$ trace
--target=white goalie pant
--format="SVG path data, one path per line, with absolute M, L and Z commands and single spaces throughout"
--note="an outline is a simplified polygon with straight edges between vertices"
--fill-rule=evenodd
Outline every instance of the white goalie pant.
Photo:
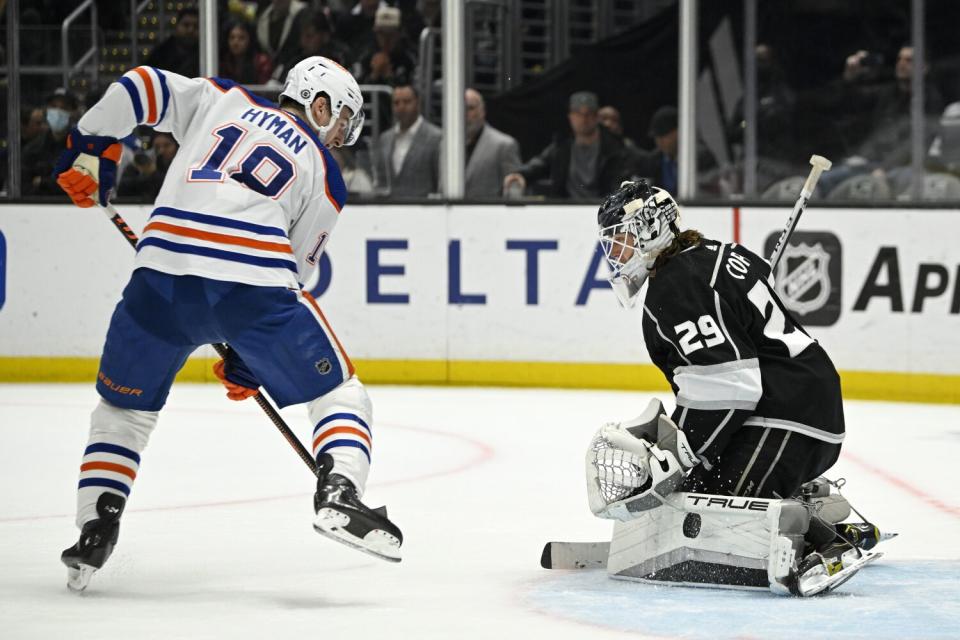
M 358 497 L 362 497 L 369 472 L 372 449 L 372 406 L 368 395 L 363 385 L 355 375 L 323 396 L 308 403 L 308 413 L 314 428 L 312 438 L 312 451 L 315 459 L 327 452 L 335 459 L 332 472 L 346 477 L 356 486 Z
M 128 498 L 140 467 L 140 457 L 157 422 L 158 412 L 119 408 L 101 399 L 91 416 L 91 425 L 88 442 L 82 459 L 78 489 L 76 522 L 78 527 L 97 518 L 96 503 L 101 493 L 108 492 Z

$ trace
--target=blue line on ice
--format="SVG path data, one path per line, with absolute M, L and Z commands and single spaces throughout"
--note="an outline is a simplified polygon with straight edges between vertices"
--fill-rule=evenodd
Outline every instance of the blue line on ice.
M 528 592 L 527 601 L 540 611 L 559 617 L 621 630 L 671 638 L 723 640 L 729 638 L 839 638 L 853 640 L 858 638 L 883 639 L 943 639 L 960 637 L 960 561 L 914 561 L 892 562 L 881 559 L 878 563 L 865 569 L 830 595 L 807 599 L 778 596 L 768 592 L 658 586 L 610 579 L 603 571 L 567 571 L 546 573 Z

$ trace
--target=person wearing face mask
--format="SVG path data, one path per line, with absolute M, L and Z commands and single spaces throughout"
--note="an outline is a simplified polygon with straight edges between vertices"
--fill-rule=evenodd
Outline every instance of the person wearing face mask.
M 39 131 L 22 149 L 22 191 L 24 195 L 56 195 L 61 191 L 50 175 L 53 168 L 53 160 L 64 150 L 71 123 L 78 109 L 78 102 L 74 96 L 62 89 L 58 89 L 55 93 L 48 97 Z
M 403 535 L 382 508 L 372 509 L 361 501 L 370 469 L 373 433 L 372 405 L 352 363 L 317 302 L 300 284 L 310 281 L 346 202 L 346 186 L 329 148 L 355 144 L 364 125 L 363 95 L 350 72 L 329 59 L 311 56 L 290 69 L 277 104 L 251 94 L 232 81 L 219 78 L 189 78 L 152 67 L 136 67 L 114 82 L 69 133 L 67 148 L 54 169 L 59 184 L 79 207 L 106 206 L 112 194 L 121 139 L 141 124 L 169 134 L 180 143 L 139 240 L 133 272 L 111 320 L 98 373 L 99 404 L 92 414 L 88 444 L 83 454 L 77 496 L 78 542 L 61 553 L 71 589 L 82 591 L 110 555 L 118 539 L 120 519 L 138 472 L 142 455 L 178 371 L 196 348 L 209 343 L 229 343 L 227 355 L 213 367 L 232 400 L 247 400 L 265 388 L 278 407 L 306 404 L 317 476 L 312 527 L 322 535 L 385 560 L 399 562 Z M 99 159 L 96 172 L 81 171 L 75 166 L 81 152 Z

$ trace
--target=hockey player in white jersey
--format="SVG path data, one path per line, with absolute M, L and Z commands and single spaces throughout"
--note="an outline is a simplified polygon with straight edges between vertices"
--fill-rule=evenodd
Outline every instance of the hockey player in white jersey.
M 216 78 L 187 78 L 152 67 L 139 67 L 123 75 L 81 119 L 55 169 L 55 177 L 74 202 L 81 207 L 106 204 L 114 184 L 120 139 L 142 124 L 172 134 L 180 144 L 140 240 L 131 278 L 111 320 L 98 374 L 97 389 L 102 398 L 92 415 L 89 441 L 81 461 L 77 516 L 80 540 L 62 554 L 73 588 L 83 589 L 94 571 L 103 565 L 117 541 L 120 518 L 138 472 L 140 459 L 177 372 L 198 345 L 226 342 L 233 348 L 214 368 L 233 400 L 243 400 L 264 387 L 280 407 L 305 402 L 313 429 L 312 444 L 318 467 L 314 527 L 318 532 L 382 558 L 399 562 L 402 534 L 381 509 L 370 509 L 361 502 L 370 464 L 373 435 L 372 406 L 348 356 L 315 301 L 302 287 L 317 264 L 345 203 L 346 190 L 337 165 L 327 148 L 354 144 L 362 130 L 362 93 L 350 73 L 326 57 L 307 58 L 290 70 L 277 105 L 252 94 L 233 82 Z M 74 168 L 80 153 L 99 157 L 99 170 L 91 175 Z

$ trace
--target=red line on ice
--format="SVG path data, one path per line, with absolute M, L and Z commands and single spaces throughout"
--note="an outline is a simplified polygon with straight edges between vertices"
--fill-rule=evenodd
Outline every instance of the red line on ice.
M 423 433 L 462 441 L 474 446 L 477 450 L 475 454 L 463 463 L 451 468 L 438 470 L 390 481 L 372 483 L 367 488 L 390 486 L 425 480 L 448 475 L 454 475 L 485 463 L 495 455 L 495 449 L 483 442 L 466 436 L 423 427 L 416 427 L 386 424 L 380 423 L 382 427 L 392 428 Z M 256 498 L 145 508 L 130 509 L 129 513 L 136 513 L 230 506 L 299 498 L 309 495 L 305 493 Z M 5 523 L 31 521 L 61 518 L 72 518 L 74 514 L 49 515 L 0 518 L 0 524 Z
M 843 451 L 842 457 L 876 475 L 905 492 L 910 494 L 925 502 L 930 506 L 949 515 L 960 518 L 960 508 L 947 504 L 932 496 L 921 489 L 886 471 L 847 451 Z

